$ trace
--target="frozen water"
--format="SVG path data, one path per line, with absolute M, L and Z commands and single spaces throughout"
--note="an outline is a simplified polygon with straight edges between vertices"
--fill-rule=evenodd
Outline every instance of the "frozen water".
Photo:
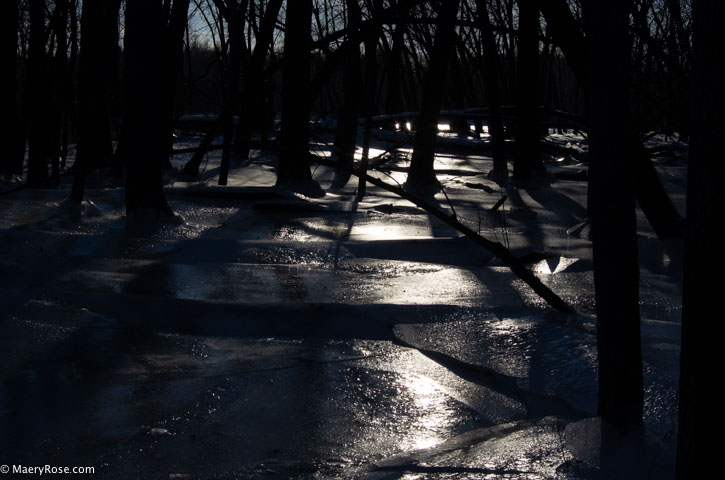
M 578 316 L 559 316 L 496 259 L 412 205 L 372 186 L 363 201 L 355 200 L 355 181 L 332 192 L 330 170 L 319 166 L 313 173 L 328 194 L 316 200 L 274 189 L 274 163 L 271 154 L 255 151 L 247 165 L 230 171 L 230 188 L 213 187 L 219 152 L 211 154 L 198 183 L 169 176 L 168 198 L 173 209 L 184 217 L 184 225 L 164 225 L 143 235 L 126 228 L 122 188 L 89 184 L 88 201 L 75 211 L 63 203 L 69 189 L 21 190 L 0 197 L 0 302 L 3 336 L 0 340 L 0 447 L 6 463 L 95 465 L 100 477 L 239 478 L 596 478 L 597 428 L 588 418 L 596 414 L 596 351 L 591 249 L 586 235 L 568 235 L 566 230 L 585 221 L 586 181 L 556 174 L 584 171 L 575 156 L 586 151 L 575 134 L 551 135 L 547 141 L 572 149 L 571 158 L 553 157 L 547 185 L 501 188 L 486 178 L 492 161 L 475 150 L 477 139 L 447 138 L 457 151 L 436 157 L 436 167 L 445 192 L 434 197 L 440 208 L 521 256 L 542 281 L 578 310 Z M 660 448 L 665 479 L 674 438 L 679 345 L 681 243 L 660 243 L 640 217 L 642 334 L 646 384 L 645 453 Z M 658 165 L 678 207 L 684 206 L 680 165 L 675 157 Z M 385 164 L 381 179 L 404 181 L 410 152 L 399 151 Z M 508 198 L 497 212 L 488 211 L 504 194 Z M 380 140 L 374 147 L 381 153 L 389 147 Z

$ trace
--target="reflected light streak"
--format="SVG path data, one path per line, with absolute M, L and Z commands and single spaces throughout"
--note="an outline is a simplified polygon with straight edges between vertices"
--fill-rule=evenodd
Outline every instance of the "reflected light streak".
M 369 147 L 369 151 L 368 158 L 374 158 L 379 156 L 385 153 L 386 150 Z M 362 152 L 363 152 L 362 148 L 358 148 L 356 151 L 356 158 L 362 159 Z
M 414 433 L 400 446 L 406 449 L 423 449 L 432 447 L 444 441 L 450 433 L 450 429 L 454 420 L 455 412 L 448 403 L 449 399 L 444 389 L 437 382 L 426 376 L 415 374 L 407 374 L 402 379 L 403 387 L 412 400 L 412 404 L 417 414 L 412 422 L 411 429 Z
M 480 296 L 485 294 L 486 289 L 474 275 L 467 271 L 459 268 L 445 268 L 439 266 L 439 270 L 412 276 L 402 275 L 395 280 L 395 291 L 385 293 L 384 302 L 396 304 L 418 304 L 422 305 L 437 304 L 475 304 L 480 301 Z
M 354 225 L 350 235 L 358 237 L 365 237 L 365 240 L 389 240 L 412 239 L 431 235 L 430 228 L 425 226 L 393 225 L 363 224 L 359 225 Z

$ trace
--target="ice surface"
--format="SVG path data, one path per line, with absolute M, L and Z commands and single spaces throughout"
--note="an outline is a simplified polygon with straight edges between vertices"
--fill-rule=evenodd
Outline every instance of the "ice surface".
M 450 151 L 437 157 L 436 168 L 445 192 L 435 196 L 438 206 L 480 233 L 509 247 L 553 290 L 578 310 L 577 316 L 557 315 L 493 256 L 412 205 L 372 186 L 363 200 L 355 200 L 356 179 L 340 189 L 331 190 L 332 171 L 316 166 L 314 176 L 328 193 L 317 200 L 275 189 L 274 154 L 254 150 L 250 161 L 231 170 L 229 188 L 214 187 L 220 154 L 212 152 L 199 180 L 168 175 L 167 192 L 171 207 L 186 219 L 183 225 L 162 225 L 145 235 L 127 228 L 121 188 L 91 180 L 86 203 L 76 210 L 65 204 L 69 183 L 47 190 L 22 189 L 0 197 L 0 317 L 4 334 L 0 340 L 0 447 L 3 463 L 95 465 L 100 478 L 166 477 L 171 478 L 597 478 L 600 440 L 596 435 L 596 351 L 591 246 L 586 234 L 568 235 L 566 231 L 586 220 L 586 182 L 576 176 L 556 175 L 586 170 L 575 156 L 586 152 L 579 135 L 550 135 L 546 141 L 571 150 L 573 157 L 552 156 L 545 183 L 501 188 L 487 178 L 492 160 L 478 151 L 480 140 L 448 137 Z M 641 301 L 647 430 L 640 458 L 667 479 L 675 434 L 681 288 L 681 243 L 660 243 L 640 215 Z M 679 209 L 683 207 L 682 165 L 671 147 L 657 166 Z M 410 152 L 400 148 L 377 175 L 391 182 L 404 180 Z M 488 211 L 504 194 L 507 198 L 499 212 Z M 379 139 L 373 146 L 382 153 L 390 146 Z M 654 450 L 663 453 L 654 461 L 647 455 Z M 173 159 L 180 167 L 189 155 Z M 323 133 L 317 148 L 324 153 Z

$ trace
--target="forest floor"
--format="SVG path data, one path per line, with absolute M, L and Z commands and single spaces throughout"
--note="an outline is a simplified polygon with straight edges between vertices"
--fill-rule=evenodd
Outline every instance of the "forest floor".
M 229 187 L 214 187 L 220 157 L 211 154 L 198 181 L 190 182 L 169 175 L 166 191 L 171 207 L 185 219 L 182 225 L 161 225 L 150 233 L 129 229 L 124 215 L 123 189 L 92 178 L 81 210 L 62 202 L 69 196 L 70 176 L 54 189 L 23 189 L 0 196 L 0 378 L 0 463 L 11 466 L 93 466 L 96 478 L 507 478 L 526 479 L 669 478 L 673 472 L 681 303 L 682 243 L 659 241 L 638 211 L 646 433 L 625 439 L 606 468 L 601 468 L 596 410 L 596 347 L 591 248 L 585 224 L 586 166 L 567 155 L 549 157 L 545 177 L 530 185 L 501 188 L 486 178 L 492 160 L 453 137 L 443 144 L 435 165 L 445 193 L 436 194 L 438 205 L 490 239 L 505 244 L 526 261 L 541 280 L 577 310 L 577 315 L 557 314 L 495 258 L 451 228 L 389 192 L 370 186 L 362 201 L 355 200 L 357 178 L 341 188 L 331 189 L 333 171 L 313 165 L 314 177 L 328 194 L 312 199 L 275 188 L 275 154 L 253 151 L 250 160 L 231 169 Z M 658 171 L 679 210 L 683 213 L 686 163 L 674 148 L 656 159 Z M 381 179 L 404 182 L 410 151 L 402 148 L 388 158 Z M 581 136 L 550 135 L 549 143 L 582 145 Z M 377 139 L 371 155 L 381 154 L 395 138 Z M 508 196 L 501 209 L 489 210 L 503 195 Z M 176 157 L 177 168 L 189 157 Z M 325 155 L 324 142 L 314 148 Z

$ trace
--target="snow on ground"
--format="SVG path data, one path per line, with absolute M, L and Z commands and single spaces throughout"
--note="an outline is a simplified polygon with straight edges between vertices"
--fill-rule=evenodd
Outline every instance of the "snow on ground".
M 232 169 L 228 187 L 215 187 L 220 154 L 211 152 L 197 180 L 168 175 L 169 205 L 186 220 L 182 226 L 164 225 L 146 236 L 126 229 L 121 188 L 91 182 L 81 214 L 62 203 L 69 193 L 69 178 L 56 189 L 18 191 L 0 196 L 0 306 L 4 334 L 0 342 L 0 450 L 5 464 L 66 464 L 95 466 L 98 478 L 543 478 L 598 478 L 596 429 L 590 419 L 596 414 L 596 353 L 591 252 L 585 224 L 586 165 L 573 156 L 551 155 L 546 180 L 537 185 L 502 189 L 486 178 L 492 164 L 477 142 L 450 136 L 435 164 L 445 192 L 435 196 L 439 206 L 488 238 L 501 242 L 525 259 L 541 280 L 579 311 L 575 316 L 558 315 L 487 252 L 407 202 L 373 186 L 361 201 L 355 199 L 356 178 L 340 189 L 331 189 L 333 172 L 313 165 L 314 177 L 328 193 L 324 198 L 311 199 L 275 189 L 274 154 L 253 151 L 251 160 Z M 681 244 L 659 242 L 640 214 L 642 332 L 645 367 L 647 436 L 624 465 L 656 472 L 656 479 L 671 476 L 675 432 L 681 290 Z M 684 167 L 677 148 L 668 148 L 658 160 L 658 170 L 679 208 L 684 208 Z M 404 182 L 410 146 L 393 154 L 378 175 L 390 182 Z M 547 141 L 584 153 L 578 134 L 552 134 Z M 380 139 L 373 145 L 372 156 L 383 154 L 391 145 Z M 315 148 L 323 155 L 330 135 L 320 133 Z M 651 148 L 672 144 L 653 136 Z M 179 155 L 173 162 L 179 168 L 190 155 Z M 488 211 L 504 195 L 503 209 Z M 180 139 L 177 148 L 193 145 L 192 139 Z

